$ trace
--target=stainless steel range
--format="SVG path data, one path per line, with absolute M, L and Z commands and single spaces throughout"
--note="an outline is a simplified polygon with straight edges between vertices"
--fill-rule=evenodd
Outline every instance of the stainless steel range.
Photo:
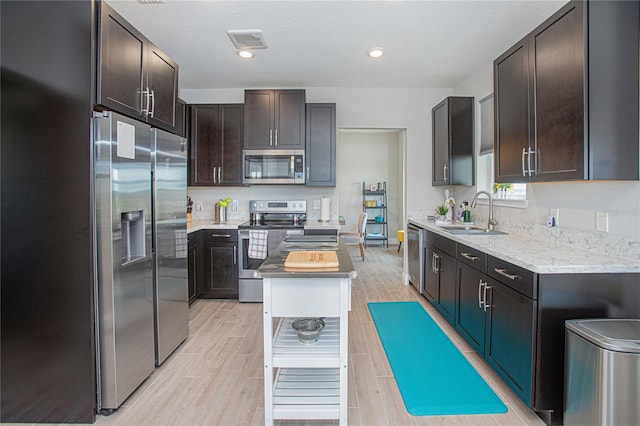
M 265 231 L 267 238 L 267 255 L 273 251 L 288 235 L 303 235 L 306 218 L 306 200 L 251 200 L 250 205 L 250 221 L 238 226 L 238 234 L 240 251 L 239 262 L 239 302 L 262 302 L 262 279 L 254 278 L 254 272 L 263 263 L 264 259 L 249 257 L 249 248 L 251 240 L 250 231 L 255 230 Z

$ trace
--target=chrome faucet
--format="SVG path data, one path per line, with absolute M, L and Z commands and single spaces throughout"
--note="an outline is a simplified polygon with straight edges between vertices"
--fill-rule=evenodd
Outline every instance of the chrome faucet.
M 487 230 L 489 231 L 493 230 L 494 225 L 498 223 L 494 218 L 493 199 L 490 193 L 486 191 L 478 191 L 473 196 L 471 204 L 471 208 L 475 208 L 478 196 L 478 195 L 482 194 L 486 194 L 489 200 L 489 216 L 487 226 Z

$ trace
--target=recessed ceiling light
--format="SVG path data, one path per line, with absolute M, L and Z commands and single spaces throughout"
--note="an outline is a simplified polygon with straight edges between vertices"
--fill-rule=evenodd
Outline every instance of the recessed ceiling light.
M 237 53 L 238 56 L 245 59 L 250 59 L 254 57 L 254 53 L 248 50 L 238 50 Z
M 376 47 L 369 49 L 367 53 L 371 58 L 378 58 L 384 55 L 384 49 L 380 47 Z

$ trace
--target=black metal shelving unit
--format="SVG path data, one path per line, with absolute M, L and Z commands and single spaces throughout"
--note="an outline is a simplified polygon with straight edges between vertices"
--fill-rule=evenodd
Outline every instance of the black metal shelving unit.
M 386 181 L 376 185 L 376 190 L 373 190 L 363 182 L 362 190 L 363 198 L 363 211 L 368 214 L 367 224 L 367 228 L 365 232 L 365 248 L 368 242 L 379 242 L 388 248 L 388 227 L 387 204 L 387 200 Z

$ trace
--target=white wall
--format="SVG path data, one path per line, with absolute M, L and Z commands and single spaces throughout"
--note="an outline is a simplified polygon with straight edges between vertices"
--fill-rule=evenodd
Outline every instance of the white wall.
M 623 237 L 632 241 L 640 241 L 640 181 L 589 181 L 582 182 L 535 183 L 527 185 L 528 206 L 525 210 L 505 207 L 496 207 L 495 212 L 498 220 L 509 221 L 522 221 L 534 224 L 544 225 L 550 208 L 560 208 L 559 228 L 580 231 L 596 232 L 596 212 L 609 212 L 609 234 Z M 467 78 L 454 88 L 454 94 L 458 96 L 474 96 L 476 100 L 476 150 L 479 146 L 479 110 L 477 102 L 493 91 L 492 63 L 488 63 L 470 74 Z M 470 199 L 475 188 L 469 189 L 458 188 L 456 191 L 458 204 L 462 199 Z
M 373 132 L 365 130 L 361 132 L 347 131 L 339 132 L 339 145 L 337 151 L 337 170 L 339 174 L 337 185 L 341 214 L 345 217 L 347 225 L 345 232 L 356 232 L 357 218 L 362 209 L 362 185 L 365 181 L 367 190 L 371 184 L 386 182 L 387 194 L 388 236 L 395 239 L 397 230 L 402 228 L 403 221 L 400 215 L 402 211 L 400 202 L 402 187 L 401 182 L 402 170 L 401 158 L 398 148 L 400 144 L 398 131 Z M 381 225 L 373 225 L 369 232 L 380 232 Z M 370 210 L 371 219 L 381 211 Z
M 380 88 L 327 88 L 311 87 L 306 89 L 306 102 L 335 102 L 337 106 L 337 129 L 405 129 L 407 152 L 406 164 L 407 182 L 406 186 L 407 198 L 407 213 L 415 211 L 433 210 L 437 204 L 442 202 L 444 190 L 431 187 L 431 108 L 444 98 L 453 92 L 449 89 L 402 89 Z M 253 186 L 248 188 L 225 188 L 203 189 L 189 188 L 189 193 L 195 201 L 202 199 L 206 201 L 205 211 L 212 212 L 215 201 L 219 198 L 231 197 L 240 201 L 240 211 L 237 216 L 248 217 L 248 200 L 254 199 L 285 197 L 289 199 L 300 197 L 309 200 L 325 195 L 332 197 L 332 215 L 340 215 L 336 188 L 318 188 L 266 186 Z M 244 89 L 240 89 L 180 90 L 180 97 L 188 103 L 244 103 Z M 195 212 L 195 218 L 204 217 Z M 235 216 L 229 213 L 230 219 Z

